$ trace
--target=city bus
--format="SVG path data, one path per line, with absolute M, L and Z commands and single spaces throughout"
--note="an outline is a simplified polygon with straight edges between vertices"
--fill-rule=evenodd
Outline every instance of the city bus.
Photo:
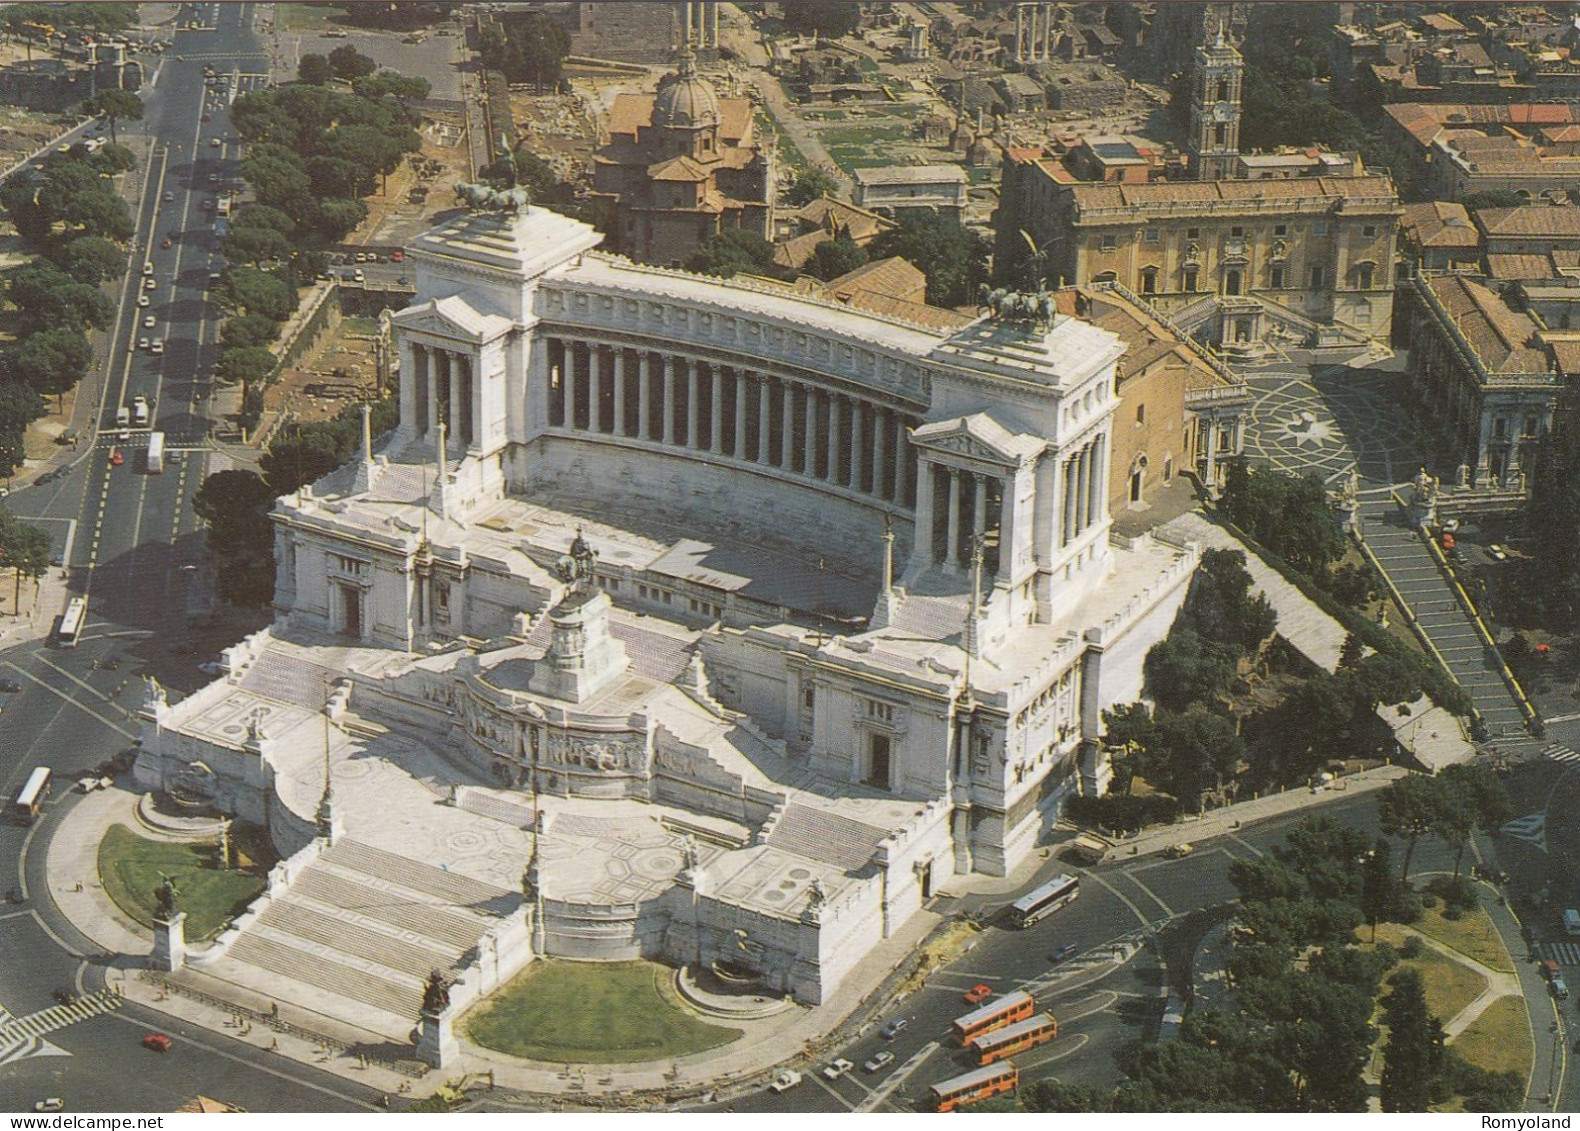
M 146 457 L 147 459 L 146 470 L 148 474 L 161 474 L 164 469 L 165 434 L 156 430 L 149 435 Z
M 979 1068 L 933 1085 L 928 1089 L 934 1110 L 938 1112 L 952 1111 L 957 1107 L 975 1103 L 1001 1093 L 1012 1091 L 1018 1086 L 1018 1071 L 1012 1062 L 1006 1061 L 1001 1064 Z
M 71 648 L 76 646 L 86 621 L 86 599 L 82 597 L 73 597 L 68 602 L 60 621 L 57 636 L 59 647 Z
M 1011 906 L 1011 915 L 1016 926 L 1027 927 L 1072 902 L 1079 894 L 1079 878 L 1068 874 L 1061 874 L 1015 901 Z
M 985 1066 L 1024 1050 L 1052 1041 L 1058 1034 L 1057 1022 L 1050 1014 L 1042 1013 L 1023 1021 L 979 1035 L 967 1042 L 967 1047 L 977 1056 L 979 1064 Z
M 1002 996 L 972 1012 L 955 1019 L 952 1024 L 952 1032 L 957 1041 L 963 1046 L 975 1037 L 1027 1019 L 1034 1013 L 1035 1005 L 1032 995 L 1021 989 Z
M 15 801 L 13 812 L 24 823 L 30 823 L 38 816 L 43 800 L 51 794 L 51 770 L 46 767 L 37 767 L 32 771 Z

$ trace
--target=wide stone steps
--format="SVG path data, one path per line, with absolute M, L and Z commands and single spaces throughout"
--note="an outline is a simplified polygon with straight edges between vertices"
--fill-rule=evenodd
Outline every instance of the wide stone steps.
M 505 889 L 408 859 L 355 841 L 344 840 L 325 852 L 322 858 L 327 863 L 368 875 L 451 904 L 480 907 L 503 900 L 515 894 Z
M 253 930 L 245 933 L 231 946 L 229 958 L 395 1015 L 415 1020 L 420 1012 L 423 990 L 420 981 L 408 984 L 336 961 L 318 950 L 295 946 Z
M 848 872 L 855 872 L 868 863 L 887 834 L 886 830 L 837 814 L 829 813 L 793 802 L 787 806 L 765 841 L 768 845 L 834 865 Z
M 475 944 L 485 928 L 478 918 L 400 899 L 391 893 L 318 868 L 310 868 L 293 884 L 292 892 L 332 906 L 346 909 L 453 948 L 464 950 Z
M 298 903 L 289 897 L 270 906 L 260 919 L 260 924 L 276 932 L 299 937 L 308 942 L 328 947 L 413 977 L 425 978 L 432 969 L 449 965 L 460 954 L 455 948 L 445 951 L 391 936 L 373 928 L 349 921 L 334 909 L 320 909 Z

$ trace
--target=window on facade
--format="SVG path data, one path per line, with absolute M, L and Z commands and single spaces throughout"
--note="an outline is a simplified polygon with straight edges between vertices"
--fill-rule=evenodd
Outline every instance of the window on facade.
M 1143 270 L 1140 277 L 1141 290 L 1142 294 L 1153 294 L 1157 292 L 1158 270 L 1150 267 Z
M 1146 243 L 1157 243 L 1160 239 L 1160 230 L 1157 228 L 1149 228 L 1145 230 L 1144 238 Z
M 1188 292 L 1193 292 L 1198 289 L 1199 277 L 1199 269 L 1195 266 L 1187 266 L 1183 272 L 1183 289 Z
M 1374 238 L 1377 234 L 1377 227 L 1374 225 L 1365 225 L 1362 230 L 1364 238 Z
M 872 700 L 867 700 L 866 705 L 868 717 L 882 722 L 893 723 L 895 712 L 893 704 Z
M 1373 285 L 1374 267 L 1369 264 L 1363 264 L 1358 266 L 1356 271 L 1357 285 L 1359 289 L 1371 289 Z
M 1145 423 L 1146 408 L 1144 403 L 1136 405 L 1136 421 L 1139 425 Z
M 1273 289 L 1280 289 L 1284 287 L 1285 283 L 1285 269 L 1281 266 L 1272 266 L 1269 271 L 1269 286 Z
M 1506 437 L 1506 420 L 1502 417 L 1495 417 L 1493 423 L 1493 438 L 1502 440 Z
M 1537 418 L 1534 416 L 1525 416 L 1522 437 L 1527 439 L 1536 437 L 1537 433 Z
M 448 619 L 450 602 L 450 588 L 449 584 L 437 581 L 434 585 L 434 603 L 436 615 L 441 619 Z
M 1322 288 L 1325 284 L 1325 271 L 1323 267 L 1319 266 L 1313 266 L 1310 272 L 1311 288 Z
M 1106 251 L 1114 250 L 1116 246 L 1116 237 L 1111 234 L 1105 234 L 1100 237 L 1100 249 Z
M 1095 276 L 1093 281 L 1097 283 L 1110 283 L 1117 282 L 1117 273 L 1111 270 L 1102 272 Z
M 815 708 L 815 690 L 813 686 L 809 684 L 803 687 L 802 692 L 802 708 L 810 711 Z
M 1237 296 L 1241 294 L 1243 277 L 1240 269 L 1232 269 L 1224 273 L 1223 294 L 1230 296 Z
M 1288 226 L 1285 224 L 1279 224 L 1274 226 L 1273 233 L 1275 237 L 1283 237 L 1288 235 Z
M 1227 81 L 1223 80 L 1219 80 L 1215 85 L 1214 94 L 1214 100 L 1220 102 L 1227 101 L 1229 97 L 1228 90 L 1229 89 Z
M 1200 227 L 1188 227 L 1186 230 L 1186 235 L 1188 239 L 1200 239 L 1201 231 Z
M 1231 226 L 1230 233 L 1231 237 L 1244 237 L 1244 230 L 1243 226 Z
M 1227 127 L 1222 124 L 1215 124 L 1213 131 L 1214 146 L 1222 147 L 1227 144 Z
M 354 576 L 361 576 L 366 563 L 359 560 L 341 555 L 333 555 L 335 563 L 340 572 Z
M 1328 233 L 1328 222 L 1324 220 L 1315 222 L 1314 228 L 1315 234 L 1321 236 L 1326 236 Z

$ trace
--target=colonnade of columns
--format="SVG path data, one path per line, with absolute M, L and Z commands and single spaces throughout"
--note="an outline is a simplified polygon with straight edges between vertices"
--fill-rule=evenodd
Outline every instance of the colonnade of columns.
M 703 359 L 565 337 L 544 338 L 545 362 L 542 368 L 548 427 L 664 444 L 807 476 L 907 507 L 915 504 L 916 459 L 907 434 L 913 420 L 891 408 L 820 386 Z
M 717 0 L 684 0 L 681 4 L 684 41 L 695 48 L 718 47 L 718 27 L 719 17 Z
M 1061 470 L 1061 545 L 1068 545 L 1102 518 L 1107 492 L 1107 436 L 1098 436 L 1062 461 Z
M 984 570 L 987 575 L 1007 575 L 1014 528 L 1015 491 L 1010 478 L 946 465 L 930 463 L 924 465 L 927 516 L 931 526 L 930 559 L 931 563 L 958 570 L 969 568 L 975 541 L 981 537 L 984 547 Z M 921 522 L 924 508 L 919 507 L 918 516 Z
M 409 343 L 412 371 L 409 389 L 415 411 L 415 431 L 418 436 L 428 436 L 442 420 L 448 432 L 465 446 L 470 446 L 479 434 L 475 419 L 476 395 L 473 360 L 467 354 L 415 343 Z
M 1044 61 L 1050 59 L 1053 40 L 1053 20 L 1055 13 L 1054 6 L 1042 0 L 1037 2 L 1016 4 L 1016 62 Z

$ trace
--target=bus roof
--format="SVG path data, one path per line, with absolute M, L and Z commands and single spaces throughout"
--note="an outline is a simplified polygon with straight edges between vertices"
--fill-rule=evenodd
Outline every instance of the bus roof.
M 1079 882 L 1076 876 L 1068 874 L 1060 874 L 1026 894 L 1012 904 L 1014 908 L 1030 907 L 1056 890 L 1068 884 Z
M 997 1064 L 981 1067 L 931 1085 L 930 1090 L 937 1095 L 973 1087 L 1001 1077 L 1007 1072 L 1015 1072 L 1015 1067 L 1011 1061 L 1002 1061 Z
M 42 791 L 51 776 L 52 772 L 49 767 L 36 767 L 30 774 L 17 800 L 22 803 L 30 803 L 35 800 Z
M 971 1039 L 970 1044 L 981 1050 L 987 1050 L 1018 1039 L 1030 1033 L 1049 1025 L 1055 1024 L 1055 1020 L 1050 1014 L 1042 1013 L 1033 1017 L 978 1036 Z
M 1016 990 L 1002 996 L 955 1020 L 953 1025 L 963 1028 L 969 1028 L 978 1023 L 998 1015 L 1008 1009 L 1017 1007 L 1025 1003 L 1032 1003 L 1032 996 L 1024 990 Z

